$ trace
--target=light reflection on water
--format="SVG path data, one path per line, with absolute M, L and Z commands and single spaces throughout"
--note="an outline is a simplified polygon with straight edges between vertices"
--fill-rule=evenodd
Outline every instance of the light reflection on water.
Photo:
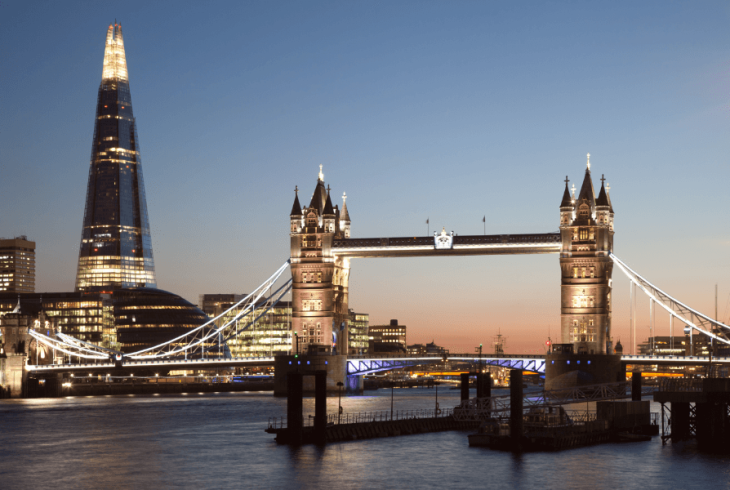
M 276 445 L 272 436 L 263 432 L 269 417 L 285 416 L 286 400 L 267 393 L 224 393 L 203 395 L 71 397 L 51 399 L 8 400 L 0 401 L 0 488 L 242 488 L 331 488 L 468 488 L 575 488 L 726 487 L 730 482 L 730 457 L 698 454 L 692 444 L 662 446 L 658 438 L 642 443 L 601 445 L 553 453 L 508 454 L 481 448 L 469 448 L 465 432 L 446 432 L 294 448 Z M 435 389 L 395 389 L 394 409 L 426 409 L 435 407 Z M 345 412 L 390 410 L 390 390 L 382 390 L 359 397 L 342 397 Z M 440 407 L 449 409 L 458 403 L 459 390 L 438 389 Z M 337 413 L 338 397 L 329 397 L 327 413 Z M 312 397 L 304 400 L 305 417 L 315 410 Z

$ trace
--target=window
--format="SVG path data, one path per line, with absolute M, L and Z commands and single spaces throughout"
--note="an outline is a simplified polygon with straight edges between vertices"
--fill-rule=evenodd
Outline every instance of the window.
M 578 278 L 578 269 L 577 267 L 573 267 L 573 278 Z
M 320 283 L 322 282 L 322 274 L 323 273 L 319 272 L 317 274 L 317 282 Z
M 590 270 L 590 277 L 593 278 L 595 277 L 595 267 L 591 267 Z
M 589 230 L 587 229 L 582 229 L 584 228 L 580 229 L 580 240 L 587 240 L 589 237 Z
M 581 277 L 584 278 L 586 277 L 586 269 L 584 266 L 581 271 Z

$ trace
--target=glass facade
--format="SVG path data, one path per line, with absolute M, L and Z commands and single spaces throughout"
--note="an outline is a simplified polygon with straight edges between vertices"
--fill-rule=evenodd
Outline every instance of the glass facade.
M 46 293 L 16 294 L 0 293 L 0 312 L 8 312 L 13 310 L 20 300 L 21 313 L 35 317 L 43 313 L 49 325 L 43 325 L 43 329 L 57 330 L 84 341 L 110 348 L 116 348 L 117 344 L 112 305 L 111 295 L 99 293 L 84 294 L 76 292 L 70 293 Z
M 114 319 L 119 350 L 126 353 L 134 352 L 145 348 L 154 346 L 184 334 L 208 321 L 208 316 L 196 306 L 179 296 L 163 290 L 148 288 L 133 288 L 114 291 L 113 296 Z
M 11 312 L 20 301 L 20 312 L 35 317 L 43 314 L 48 323 L 43 329 L 60 331 L 75 338 L 98 345 L 128 353 L 156 345 L 183 334 L 208 321 L 208 317 L 197 307 L 175 294 L 152 288 L 118 289 L 111 294 L 72 292 L 50 293 L 0 293 L 0 313 Z
M 156 288 L 156 282 L 150 232 L 136 124 L 133 114 L 121 25 L 109 25 L 106 40 L 102 79 L 98 92 L 96 116 L 76 283 L 76 291 L 108 291 L 119 288 L 140 287 Z
M 292 311 L 291 302 L 280 301 L 277 305 L 273 307 L 253 325 L 246 330 L 242 330 L 227 340 L 227 345 L 231 355 L 237 357 L 267 356 L 281 354 L 290 354 L 292 347 L 292 340 L 291 323 Z M 247 295 L 223 294 L 206 294 L 200 296 L 200 303 L 204 310 L 209 316 L 214 317 L 225 311 Z M 240 318 L 238 324 L 243 328 L 261 314 L 263 303 L 252 312 Z M 235 317 L 235 313 L 231 312 L 217 321 L 218 326 L 228 322 L 231 318 Z
M 348 341 L 348 354 L 364 354 L 368 352 L 369 344 L 369 315 L 365 313 L 357 313 L 352 310 L 349 310 Z

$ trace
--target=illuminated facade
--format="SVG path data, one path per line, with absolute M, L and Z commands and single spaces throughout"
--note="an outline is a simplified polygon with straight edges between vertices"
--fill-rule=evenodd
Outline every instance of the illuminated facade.
M 369 344 L 369 315 L 366 313 L 357 313 L 352 310 L 349 310 L 349 323 L 347 329 L 348 337 L 347 342 L 349 354 L 364 354 L 368 352 Z
M 292 329 L 298 337 L 301 351 L 336 351 L 340 353 L 347 353 L 347 326 L 349 318 L 348 303 L 348 294 L 350 259 L 334 256 L 333 251 L 333 240 L 350 237 L 350 216 L 345 202 L 341 211 L 332 204 L 329 187 L 325 188 L 321 165 L 315 189 L 308 207 L 301 208 L 297 193 L 290 215 L 291 268 L 293 281 L 292 290 Z
M 237 323 L 242 327 L 238 334 L 227 340 L 227 345 L 231 355 L 237 357 L 267 356 L 290 353 L 292 349 L 292 336 L 291 327 L 292 311 L 291 302 L 280 301 L 277 305 L 273 307 L 253 325 L 243 331 L 243 326 L 247 325 L 260 315 L 264 304 L 260 304 L 250 313 L 241 317 Z M 245 297 L 247 295 L 227 294 L 205 294 L 200 296 L 200 304 L 207 315 L 212 318 L 221 314 Z M 216 321 L 219 326 L 225 324 L 234 317 L 236 313 L 230 313 Z
M 0 292 L 34 292 L 35 288 L 35 242 L 29 241 L 26 236 L 21 236 L 10 239 L 0 238 Z
M 374 325 L 369 327 L 369 348 L 371 353 L 383 352 L 406 351 L 407 347 L 407 342 L 406 335 L 407 329 L 405 325 L 399 325 L 398 320 L 393 318 L 388 325 Z
M 121 25 L 114 24 L 108 27 L 105 49 L 102 79 L 98 92 L 95 124 L 76 284 L 76 291 L 110 291 L 117 288 L 136 287 L 156 287 L 150 232 L 135 119 L 133 113 Z
M 116 348 L 116 332 L 114 322 L 112 300 L 110 294 L 96 293 L 63 292 L 61 293 L 48 293 L 16 294 L 0 293 L 0 313 L 12 311 L 20 303 L 20 309 L 23 313 L 37 317 L 44 315 L 46 320 L 41 327 L 47 330 L 57 330 L 84 341 L 111 348 Z
M 614 225 L 614 214 L 608 190 L 603 178 L 600 193 L 596 199 L 590 171 L 589 159 L 579 196 L 575 198 L 575 185 L 571 196 L 566 177 L 566 185 L 560 209 L 561 250 L 560 254 L 561 276 L 561 342 L 573 344 L 573 352 L 587 354 L 610 353 L 611 323 L 611 282 L 613 261 L 608 257 L 613 247 Z

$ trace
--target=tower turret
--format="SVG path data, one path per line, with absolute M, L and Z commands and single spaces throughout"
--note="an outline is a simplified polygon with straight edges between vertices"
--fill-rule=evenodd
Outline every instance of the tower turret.
M 323 228 L 325 233 L 335 233 L 335 226 L 336 214 L 332 205 L 330 194 L 330 188 L 331 187 L 327 186 L 327 193 L 322 215 L 323 219 Z
M 567 203 L 570 196 L 566 187 L 561 205 L 561 269 L 562 273 L 561 304 L 561 334 L 563 343 L 573 343 L 575 353 L 607 353 L 607 344 L 610 340 L 612 260 L 607 255 L 612 251 L 613 239 L 613 214 L 607 192 L 603 185 L 596 200 L 591 176 L 589 154 L 583 182 L 578 196 Z
M 339 221 L 340 223 L 340 230 L 342 234 L 343 238 L 350 238 L 350 228 L 351 222 L 348 210 L 346 203 L 346 193 L 343 193 L 343 206 Z
M 290 233 L 297 233 L 302 230 L 303 224 L 303 219 L 301 206 L 298 197 L 298 187 L 295 186 L 295 198 L 290 215 Z

